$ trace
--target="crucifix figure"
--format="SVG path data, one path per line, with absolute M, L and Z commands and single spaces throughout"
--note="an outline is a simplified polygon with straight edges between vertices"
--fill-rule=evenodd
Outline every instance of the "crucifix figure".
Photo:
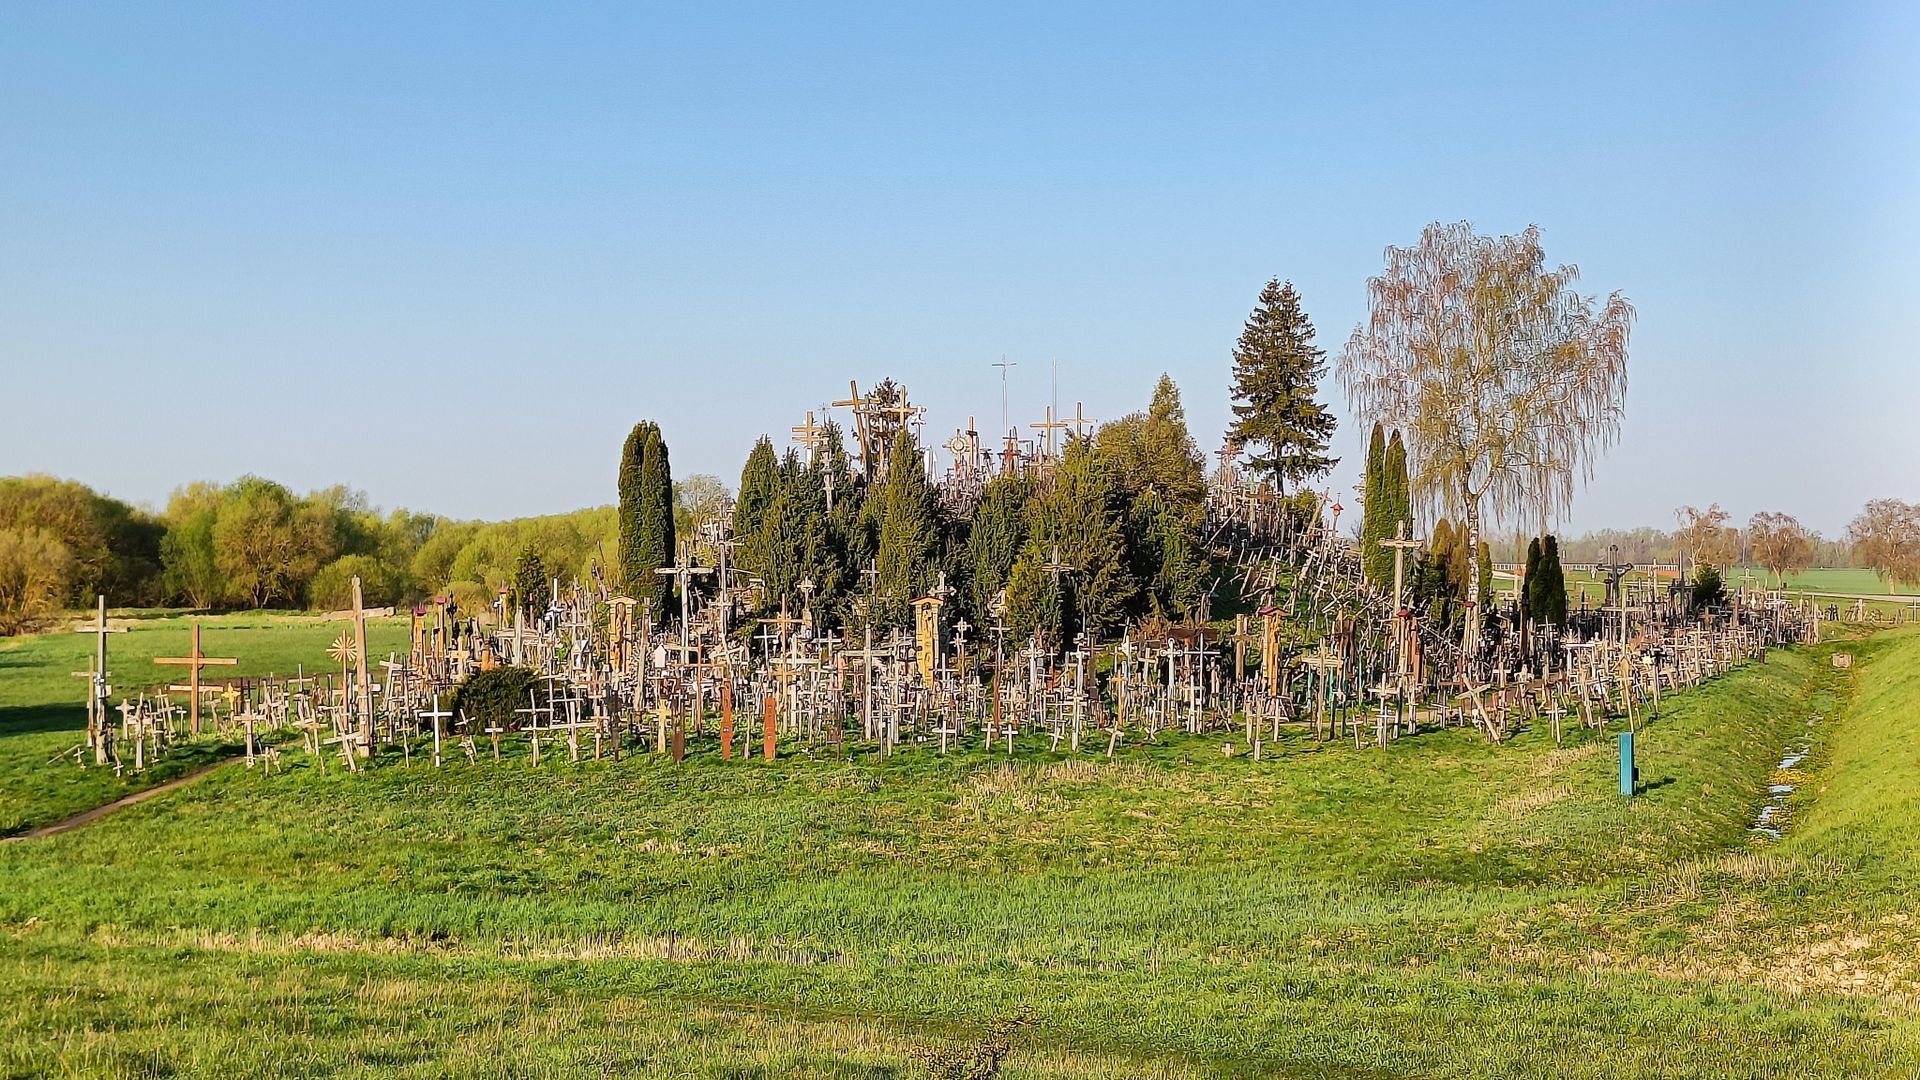
M 186 686 L 170 686 L 168 690 L 185 690 L 190 694 L 189 713 L 191 734 L 196 738 L 199 734 L 199 711 L 202 668 L 209 666 L 232 666 L 238 663 L 237 658 L 208 657 L 203 653 L 201 641 L 201 623 L 195 622 L 191 630 L 191 650 L 187 657 L 156 657 L 152 662 L 156 664 L 186 666 L 189 671 L 189 680 Z

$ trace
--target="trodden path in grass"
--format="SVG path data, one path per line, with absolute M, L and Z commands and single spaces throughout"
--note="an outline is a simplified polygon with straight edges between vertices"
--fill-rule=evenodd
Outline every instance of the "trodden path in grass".
M 203 766 L 185 775 L 157 786 L 139 791 L 85 811 L 63 820 L 11 836 L 0 837 L 0 843 L 9 843 L 51 836 L 83 827 L 101 818 L 125 808 L 162 795 L 200 780 L 216 770 L 239 759 L 227 758 Z

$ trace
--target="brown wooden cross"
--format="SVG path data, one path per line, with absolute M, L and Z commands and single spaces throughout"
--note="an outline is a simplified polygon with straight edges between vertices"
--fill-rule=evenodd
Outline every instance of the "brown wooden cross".
M 1076 437 L 1083 437 L 1087 434 L 1086 429 L 1097 425 L 1098 421 L 1092 418 L 1083 417 L 1083 403 L 1076 401 L 1074 417 L 1062 419 L 1062 425 L 1072 428 Z
M 806 423 L 791 428 L 795 443 L 807 450 L 810 463 L 824 441 L 824 428 L 816 423 L 814 411 L 809 410 L 806 414 Z
M 190 655 L 183 657 L 156 657 L 152 662 L 158 665 L 180 665 L 189 668 L 189 683 L 184 686 L 168 686 L 170 691 L 187 691 L 190 695 L 190 733 L 196 738 L 199 734 L 199 712 L 201 681 L 200 673 L 203 668 L 209 666 L 230 666 L 238 664 L 237 658 L 208 657 L 203 653 L 201 641 L 201 625 L 196 622 L 192 626 Z
M 1056 452 L 1056 432 L 1073 427 L 1073 423 L 1065 420 L 1056 420 L 1053 408 L 1050 404 L 1045 410 L 1045 421 L 1029 423 L 1030 427 L 1038 430 L 1045 444 L 1047 456 L 1052 457 Z

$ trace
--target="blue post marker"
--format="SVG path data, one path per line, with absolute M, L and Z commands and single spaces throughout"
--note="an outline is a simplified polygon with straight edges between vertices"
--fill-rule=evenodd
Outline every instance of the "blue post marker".
M 1620 794 L 1632 797 L 1636 792 L 1637 769 L 1635 764 L 1634 737 L 1633 732 L 1622 732 L 1619 736 L 1619 761 L 1620 765 L 1619 782 Z

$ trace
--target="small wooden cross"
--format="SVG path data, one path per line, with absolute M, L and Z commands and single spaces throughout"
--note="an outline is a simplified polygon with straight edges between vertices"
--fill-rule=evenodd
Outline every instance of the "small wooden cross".
M 420 719 L 431 720 L 433 727 L 433 763 L 436 768 L 442 767 L 442 720 L 451 717 L 453 713 L 441 710 L 440 695 L 437 690 L 433 696 L 433 708 L 429 711 L 420 711 L 415 714 Z

